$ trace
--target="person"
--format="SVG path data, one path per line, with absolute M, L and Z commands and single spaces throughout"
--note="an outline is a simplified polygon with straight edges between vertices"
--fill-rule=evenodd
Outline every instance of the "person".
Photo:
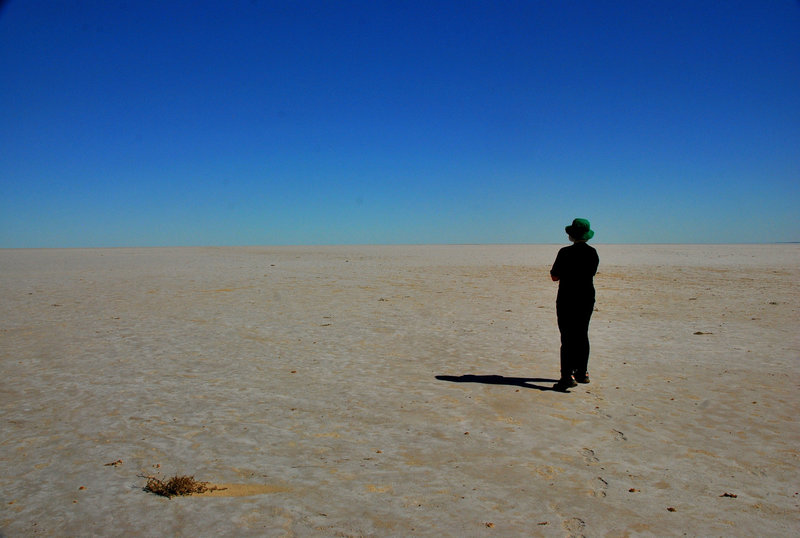
M 565 390 L 580 383 L 590 383 L 587 369 L 590 349 L 588 334 L 589 323 L 595 305 L 595 290 L 593 282 L 599 263 L 599 258 L 595 249 L 585 243 L 595 235 L 587 219 L 576 218 L 565 230 L 573 244 L 560 249 L 550 272 L 552 280 L 559 283 L 556 305 L 558 325 L 561 337 L 560 360 L 560 378 L 553 388 L 557 390 Z

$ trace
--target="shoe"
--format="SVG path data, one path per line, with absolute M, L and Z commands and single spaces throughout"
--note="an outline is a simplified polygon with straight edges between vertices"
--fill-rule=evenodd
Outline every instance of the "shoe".
M 554 391 L 555 390 L 563 391 L 569 388 L 575 387 L 578 385 L 575 381 L 572 376 L 566 378 L 562 377 L 553 387 Z
M 574 375 L 574 378 L 577 383 L 586 384 L 590 384 L 590 380 L 587 372 L 584 374 L 578 374 Z

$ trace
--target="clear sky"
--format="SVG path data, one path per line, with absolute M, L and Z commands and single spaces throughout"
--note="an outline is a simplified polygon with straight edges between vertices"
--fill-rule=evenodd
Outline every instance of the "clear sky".
M 0 247 L 63 247 L 407 243 L 564 243 L 564 227 L 575 217 L 590 218 L 597 243 L 697 242 L 702 243 L 800 241 L 800 3 L 796 0 L 751 0 L 305 1 L 9 0 L 0 7 Z

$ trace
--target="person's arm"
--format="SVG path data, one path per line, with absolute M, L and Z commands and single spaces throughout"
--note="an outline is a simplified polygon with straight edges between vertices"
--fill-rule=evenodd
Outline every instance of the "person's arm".
M 561 269 L 562 263 L 562 253 L 563 249 L 558 252 L 558 253 L 551 269 L 550 274 L 552 281 L 557 282 L 560 280 Z

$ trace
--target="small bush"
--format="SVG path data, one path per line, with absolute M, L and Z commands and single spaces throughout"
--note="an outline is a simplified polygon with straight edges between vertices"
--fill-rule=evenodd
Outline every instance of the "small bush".
M 155 477 L 147 476 L 147 483 L 144 489 L 156 494 L 168 497 L 190 495 L 196 493 L 203 493 L 210 490 L 207 486 L 207 482 L 196 481 L 193 476 L 180 476 L 176 475 L 165 482 Z

